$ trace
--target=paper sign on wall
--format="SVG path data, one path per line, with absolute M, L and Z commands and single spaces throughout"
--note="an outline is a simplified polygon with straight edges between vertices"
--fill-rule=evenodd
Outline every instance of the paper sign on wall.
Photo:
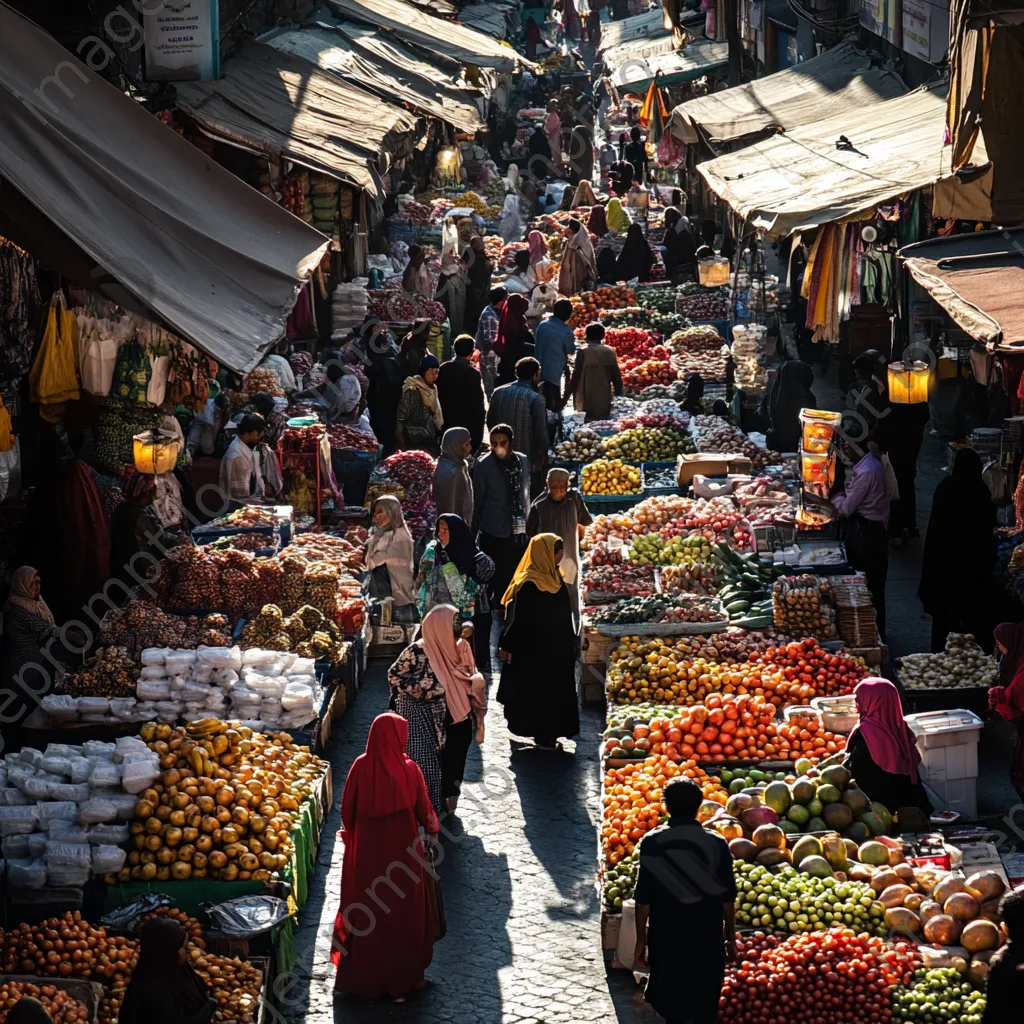
M 218 78 L 219 74 L 219 0 L 164 0 L 155 12 L 145 14 L 145 76 L 148 81 L 186 81 Z

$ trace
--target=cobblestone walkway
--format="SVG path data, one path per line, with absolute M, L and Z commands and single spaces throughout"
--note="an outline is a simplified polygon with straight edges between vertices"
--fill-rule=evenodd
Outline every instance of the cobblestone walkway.
M 334 969 L 329 960 L 331 930 L 339 901 L 340 847 L 335 841 L 340 819 L 336 806 L 326 824 L 315 877 L 297 936 L 299 974 L 285 999 L 291 1006 L 288 1019 L 316 1024 L 371 1021 L 446 1022 L 453 1024 L 568 1024 L 655 1021 L 636 1000 L 628 974 L 614 980 L 614 1004 L 600 950 L 600 909 L 595 884 L 599 776 L 596 758 L 603 723 L 599 712 L 584 712 L 575 753 L 547 754 L 509 741 L 500 704 L 491 703 L 484 749 L 472 747 L 458 818 L 442 822 L 450 834 L 440 869 L 449 925 L 447 937 L 436 945 L 429 975 L 435 986 L 401 1005 L 332 998 Z M 386 662 L 371 662 L 369 677 L 330 745 L 336 805 L 351 761 L 363 751 L 369 723 L 387 706 Z

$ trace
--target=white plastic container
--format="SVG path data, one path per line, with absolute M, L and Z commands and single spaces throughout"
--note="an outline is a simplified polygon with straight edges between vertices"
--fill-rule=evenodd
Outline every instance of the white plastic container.
M 977 745 L 984 722 L 969 710 L 957 709 L 921 713 L 906 716 L 905 721 L 913 733 L 922 759 L 921 768 L 922 780 L 944 803 L 944 809 L 958 811 L 970 820 L 977 816 L 977 801 L 976 786 L 978 771 Z

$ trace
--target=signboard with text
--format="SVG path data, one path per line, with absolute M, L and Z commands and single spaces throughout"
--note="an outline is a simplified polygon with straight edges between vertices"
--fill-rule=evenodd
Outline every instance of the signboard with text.
M 897 46 L 902 44 L 902 0 L 861 0 L 859 22 L 864 28 Z
M 219 78 L 219 0 L 163 0 L 155 12 L 145 14 L 145 76 L 148 81 L 186 81 Z
M 942 61 L 948 49 L 949 39 L 949 21 L 950 17 L 948 0 L 943 5 L 942 0 L 902 0 L 902 18 L 903 40 L 902 47 L 905 52 L 930 63 L 938 63 Z

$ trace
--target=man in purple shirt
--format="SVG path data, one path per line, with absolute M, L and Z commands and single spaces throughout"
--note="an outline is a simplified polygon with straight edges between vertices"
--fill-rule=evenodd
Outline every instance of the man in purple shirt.
M 869 447 L 861 448 L 846 442 L 844 446 L 845 454 L 855 464 L 847 474 L 845 490 L 832 496 L 833 506 L 846 521 L 846 547 L 849 563 L 857 571 L 864 572 L 875 610 L 879 634 L 885 640 L 885 591 L 888 562 L 887 526 L 889 515 L 889 502 L 884 469 L 879 458 Z

